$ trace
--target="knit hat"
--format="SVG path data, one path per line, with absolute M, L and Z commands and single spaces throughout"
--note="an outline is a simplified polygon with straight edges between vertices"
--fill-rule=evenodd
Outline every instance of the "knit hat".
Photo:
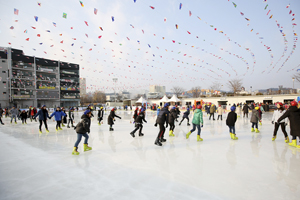
M 90 114 L 88 113 L 92 113 L 91 112 L 89 109 L 85 111 L 84 114 L 85 115 Z

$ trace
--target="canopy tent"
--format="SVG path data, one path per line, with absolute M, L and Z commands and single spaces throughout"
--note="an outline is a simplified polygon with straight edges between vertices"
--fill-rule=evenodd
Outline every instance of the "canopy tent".
M 169 102 L 169 100 L 166 95 L 159 101 L 163 103 L 164 102 Z
M 137 103 L 141 103 L 142 104 L 147 103 L 147 100 L 145 99 L 141 96 L 139 100 L 135 102 Z
M 180 102 L 181 100 L 177 98 L 178 97 L 174 94 L 171 99 L 170 98 L 168 102 Z

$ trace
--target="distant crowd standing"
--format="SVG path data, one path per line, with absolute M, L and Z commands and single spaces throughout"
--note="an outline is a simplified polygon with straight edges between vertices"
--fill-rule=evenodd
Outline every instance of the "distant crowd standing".
M 217 106 L 211 103 L 204 103 L 200 105 L 187 106 L 186 110 L 183 114 L 182 118 L 178 125 L 180 126 L 185 119 L 189 127 L 192 123 L 192 129 L 186 135 L 187 140 L 193 132 L 197 130 L 197 141 L 200 142 L 204 140 L 201 136 L 201 130 L 204 124 L 203 111 L 207 114 L 209 120 L 215 120 L 215 112 L 218 115 L 217 120 L 223 120 L 223 115 L 226 110 L 230 110 L 225 121 L 229 129 L 230 138 L 233 140 L 239 140 L 236 134 L 235 123 L 239 117 L 248 118 L 250 110 L 251 132 L 259 133 L 258 124 L 262 125 L 262 118 L 263 112 L 268 112 L 270 108 L 269 104 L 263 104 L 257 103 L 245 104 L 239 103 L 227 106 L 227 109 L 222 105 Z M 56 131 L 62 130 L 66 123 L 68 128 L 73 127 L 77 135 L 77 141 L 75 142 L 72 154 L 79 155 L 78 146 L 84 136 L 84 151 L 93 150 L 88 144 L 91 122 L 91 118 L 94 117 L 93 110 L 93 106 L 89 105 L 81 117 L 81 121 L 74 127 L 74 111 L 79 109 L 77 108 L 69 107 L 67 114 L 65 108 L 57 107 L 55 111 L 50 115 L 45 104 L 38 110 L 34 107 L 29 107 L 28 111 L 18 109 L 14 106 L 10 109 L 6 108 L 4 109 L 0 108 L 0 122 L 3 126 L 2 116 L 11 117 L 10 123 L 17 123 L 17 119 L 21 120 L 23 125 L 27 124 L 27 119 L 30 119 L 30 122 L 39 120 L 39 133 L 42 134 L 42 125 L 44 124 L 46 132 L 50 132 L 46 121 L 54 116 L 56 123 Z M 297 145 L 297 136 L 300 143 L 300 113 L 299 104 L 293 100 L 290 104 L 276 103 L 276 108 L 273 113 L 272 122 L 274 126 L 272 141 L 276 140 L 279 126 L 283 133 L 285 140 L 290 146 L 300 148 L 300 145 Z M 159 130 L 154 142 L 155 145 L 162 146 L 167 140 L 165 137 L 165 131 L 169 126 L 169 137 L 174 137 L 175 126 L 181 112 L 179 106 L 171 106 L 168 102 L 161 107 L 156 107 L 152 106 L 151 109 L 156 110 L 157 116 L 154 126 L 158 126 Z M 133 138 L 138 130 L 138 137 L 144 136 L 143 129 L 143 123 L 147 123 L 146 116 L 146 106 L 140 108 L 136 107 L 133 114 L 133 119 L 134 129 L 130 134 Z M 107 123 L 109 126 L 109 131 L 114 131 L 113 127 L 117 118 L 122 119 L 116 113 L 116 108 L 112 108 L 107 118 Z M 100 107 L 96 116 L 99 127 L 103 122 L 104 112 L 103 107 Z M 292 139 L 291 144 L 286 129 L 288 122 L 291 128 L 291 134 Z M 192 112 L 193 117 L 190 125 L 190 116 Z

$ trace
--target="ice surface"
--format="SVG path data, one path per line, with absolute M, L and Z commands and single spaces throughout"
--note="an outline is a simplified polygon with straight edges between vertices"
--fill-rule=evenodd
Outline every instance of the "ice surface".
M 0 146 L 1 150 L 0 159 L 0 199 L 103 199 L 232 199 L 236 200 L 247 199 L 299 199 L 300 167 L 300 150 L 290 149 L 288 145 L 284 143 L 284 137 L 280 129 L 275 142 L 271 142 L 273 127 L 270 121 L 272 113 L 263 114 L 263 125 L 259 127 L 261 133 L 251 133 L 249 119 L 239 118 L 235 129 L 240 140 L 235 141 L 231 140 L 225 121 L 225 114 L 222 121 L 209 121 L 207 116 L 204 117 L 204 127 L 201 133 L 204 142 L 196 142 L 196 131 L 191 135 L 189 139 L 185 139 L 185 134 L 192 128 L 187 126 L 185 121 L 181 126 L 176 125 L 173 138 L 169 138 L 167 130 L 166 135 L 167 142 L 161 147 L 155 146 L 154 141 L 158 132 L 158 128 L 153 126 L 156 116 L 156 112 L 147 112 L 147 117 L 148 124 L 144 124 L 143 132 L 146 136 L 133 138 L 129 134 L 133 128 L 131 112 L 117 111 L 123 120 L 117 119 L 114 128 L 115 132 L 109 132 L 106 122 L 107 112 L 103 125 L 99 126 L 95 118 L 92 122 L 89 144 L 94 150 L 87 152 L 82 151 L 83 140 L 79 147 L 80 156 L 70 155 L 77 136 L 74 130 L 65 128 L 57 133 L 55 131 L 55 122 L 48 120 L 50 133 L 38 134 L 38 122 L 28 122 L 28 125 L 16 124 L 9 124 L 9 119 L 4 117 L 5 126 L 0 126 Z M 77 122 L 81 114 L 76 112 L 75 117 Z

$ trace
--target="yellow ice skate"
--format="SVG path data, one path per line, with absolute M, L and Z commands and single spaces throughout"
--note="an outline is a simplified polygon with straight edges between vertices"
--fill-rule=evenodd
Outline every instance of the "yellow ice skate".
M 172 130 L 169 131 L 169 136 L 172 137 L 176 136 L 174 135 Z
M 254 128 L 251 128 L 251 132 L 254 132 Z
M 297 140 L 295 139 L 294 141 L 293 139 L 291 143 L 289 143 L 290 146 L 295 147 L 297 146 Z
M 79 152 L 77 151 L 77 147 L 73 147 L 72 155 L 79 155 Z
M 83 148 L 84 146 L 84 151 L 88 151 L 92 150 L 92 147 L 89 147 L 88 144 L 84 144 Z
M 232 139 L 234 140 L 238 140 L 238 136 L 237 138 L 236 135 L 232 133 Z
M 272 141 L 275 141 L 277 136 L 273 136 L 272 139 Z
M 233 138 L 232 137 L 232 133 L 230 131 L 230 136 L 232 140 Z
M 203 139 L 199 136 L 201 135 L 197 135 L 197 141 L 203 141 Z
M 192 132 L 188 132 L 186 135 L 186 139 L 188 139 L 191 133 Z
M 55 130 L 58 132 L 58 131 L 57 127 Z
M 60 127 L 58 129 L 60 130 L 64 130 Z
M 50 130 L 46 129 L 46 132 L 49 133 L 49 131 Z
M 255 131 L 257 133 L 261 132 L 256 128 Z
M 62 127 L 65 127 L 64 123 L 63 125 L 62 123 Z
M 42 134 L 42 132 L 43 131 L 39 130 L 39 133 Z
M 14 123 L 17 124 L 17 122 Z

